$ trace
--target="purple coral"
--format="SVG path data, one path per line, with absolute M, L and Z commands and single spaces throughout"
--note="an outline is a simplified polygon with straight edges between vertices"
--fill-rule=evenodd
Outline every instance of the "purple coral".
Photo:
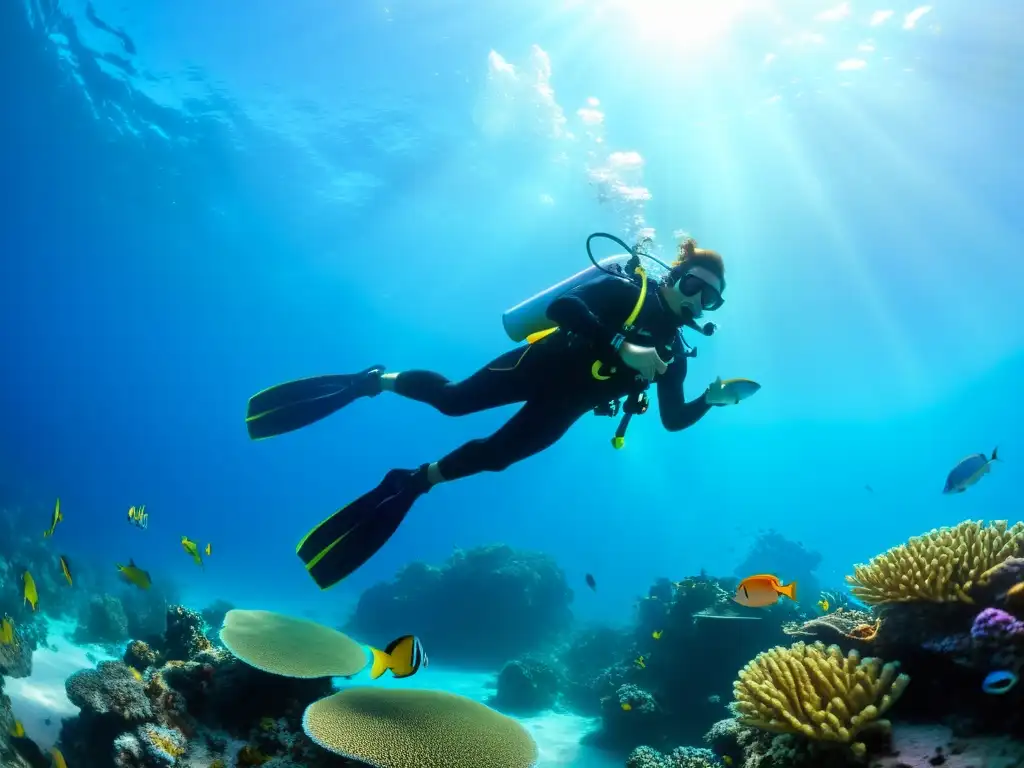
M 975 651 L 986 656 L 986 664 L 989 668 L 1019 671 L 1024 664 L 1024 623 L 1005 611 L 995 608 L 986 608 L 976 616 L 971 631 L 972 641 Z

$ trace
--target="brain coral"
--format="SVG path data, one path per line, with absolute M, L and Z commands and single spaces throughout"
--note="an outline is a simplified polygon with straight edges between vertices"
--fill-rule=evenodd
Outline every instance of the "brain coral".
M 421 690 L 360 687 L 351 688 L 313 703 L 305 711 L 303 722 L 305 733 L 318 744 L 331 752 L 380 768 L 529 768 L 537 763 L 538 753 L 532 738 L 518 722 L 474 701 L 451 693 Z
M 845 657 L 837 646 L 826 647 L 821 642 L 810 645 L 800 642 L 788 648 L 777 647 L 760 654 L 743 669 L 734 685 L 735 709 L 742 724 L 773 732 L 801 734 L 812 740 L 850 743 L 855 753 L 863 753 L 864 745 L 854 741 L 857 733 L 872 723 L 888 725 L 879 719 L 901 695 L 910 679 L 905 675 L 896 675 L 897 664 L 883 664 L 877 659 L 862 659 L 853 649 Z
M 268 611 L 235 609 L 226 613 L 220 637 L 225 646 L 237 657 L 251 666 L 269 673 L 296 678 L 348 677 L 361 671 L 368 663 L 366 650 L 358 643 L 342 633 L 318 623 Z
M 984 574 L 1016 554 L 1024 543 L 1024 523 L 1019 522 L 1009 528 L 1007 521 L 996 521 L 986 526 L 980 521 L 965 521 L 952 528 L 940 528 L 916 537 L 873 558 L 868 564 L 855 566 L 855 575 L 847 578 L 852 593 L 865 604 L 876 605 L 887 603 L 919 601 L 942 602 L 958 601 L 970 603 L 975 602 L 968 593 Z

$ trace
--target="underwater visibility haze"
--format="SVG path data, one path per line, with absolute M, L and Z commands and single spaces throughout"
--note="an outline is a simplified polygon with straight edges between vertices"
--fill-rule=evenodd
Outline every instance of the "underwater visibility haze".
M 1008 0 L 965 4 L 620 0 L 237 3 L 9 0 L 1 5 L 0 322 L 4 330 L 0 412 L 0 757 L 5 765 L 132 766 L 319 765 L 529 767 L 891 764 L 957 745 L 964 759 L 1023 759 L 1024 569 L 1018 384 L 1024 375 L 1022 190 L 1020 8 Z M 560 329 L 521 348 L 505 311 L 590 266 L 593 259 L 639 254 L 620 274 L 599 273 L 535 311 L 533 330 Z M 830 711 L 827 729 L 807 713 L 837 698 L 811 684 L 774 698 L 803 704 L 785 715 L 767 704 L 785 666 L 799 681 L 835 664 L 866 697 Z M 612 401 L 631 404 L 650 365 L 649 410 L 632 416 L 624 444 L 612 445 L 622 414 L 592 414 Z M 300 429 L 246 423 L 247 415 L 305 419 Z M 283 397 L 274 385 L 325 375 Z

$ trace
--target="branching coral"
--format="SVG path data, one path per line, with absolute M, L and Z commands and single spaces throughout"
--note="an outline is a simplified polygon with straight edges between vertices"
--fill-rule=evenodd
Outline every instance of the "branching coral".
M 538 759 L 536 746 L 527 731 L 516 721 L 472 700 L 450 693 L 421 690 L 368 688 L 350 688 L 314 703 L 305 710 L 303 721 L 306 734 L 318 744 L 331 752 L 381 768 L 477 768 L 483 766 L 500 766 L 504 768 L 531 768 Z
M 801 734 L 812 740 L 848 743 L 856 753 L 864 752 L 864 745 L 855 740 L 859 731 L 874 723 L 888 725 L 879 719 L 901 695 L 909 682 L 909 676 L 897 674 L 897 663 L 883 664 L 879 659 L 862 659 L 855 650 L 844 656 L 836 645 L 828 647 L 821 643 L 810 645 L 800 642 L 788 648 L 777 647 L 760 654 L 743 669 L 734 685 L 735 709 L 742 724 L 773 732 Z
M 1019 522 L 1009 528 L 1007 521 L 996 521 L 986 525 L 979 521 L 965 521 L 952 528 L 940 528 L 916 537 L 873 558 L 869 563 L 856 566 L 854 576 L 847 577 L 852 593 L 868 605 L 917 601 L 974 603 L 970 591 L 986 573 L 1016 554 L 1024 543 L 1024 523 Z

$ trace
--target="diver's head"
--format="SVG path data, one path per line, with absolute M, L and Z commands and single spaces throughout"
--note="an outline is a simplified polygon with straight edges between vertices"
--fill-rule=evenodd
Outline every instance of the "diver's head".
M 698 248 L 694 239 L 687 239 L 679 246 L 677 259 L 666 276 L 662 288 L 662 294 L 673 311 L 684 317 L 698 318 L 705 312 L 719 309 L 724 302 L 723 295 L 725 288 L 724 263 L 721 255 L 714 251 Z

